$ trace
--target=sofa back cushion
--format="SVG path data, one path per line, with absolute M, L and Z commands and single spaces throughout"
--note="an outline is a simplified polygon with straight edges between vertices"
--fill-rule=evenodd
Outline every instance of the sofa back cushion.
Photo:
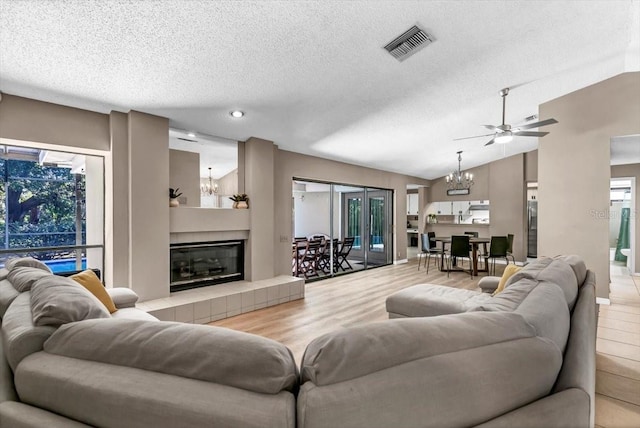
M 584 261 L 580 256 L 574 255 L 562 255 L 554 257 L 567 263 L 568 263 L 573 270 L 580 287 L 586 280 L 587 276 L 587 270 L 586 265 Z
M 283 390 L 291 391 L 297 387 L 297 368 L 290 350 L 283 345 L 270 339 L 242 332 L 217 327 L 169 322 L 133 320 L 129 319 L 111 319 L 107 320 L 91 320 L 63 325 L 46 343 L 44 349 L 48 353 L 104 363 L 137 368 L 221 384 L 261 393 L 276 394 Z
M 3 318 L 6 311 L 16 297 L 20 294 L 7 279 L 2 279 L 0 282 L 0 318 Z
M 570 315 L 569 310 L 564 300 L 564 296 L 563 292 L 557 285 L 550 283 L 540 282 L 529 294 L 527 298 L 523 301 L 515 311 L 515 313 L 522 315 L 524 319 L 534 327 L 538 336 L 549 339 L 554 342 L 560 351 L 564 352 L 570 329 Z
M 52 273 L 51 269 L 44 263 L 38 260 L 31 257 L 23 257 L 19 258 L 12 258 L 6 261 L 5 266 L 9 271 L 13 270 L 16 267 L 31 267 L 40 269 L 46 271 L 44 272 Z
M 544 258 L 534 263 L 528 265 L 511 277 L 506 286 L 508 288 L 522 279 L 529 279 L 544 282 L 552 283 L 558 285 L 563 292 L 565 301 L 569 310 L 572 310 L 577 297 L 579 283 L 575 273 L 571 266 L 566 261 L 559 259 Z
M 30 292 L 25 292 L 18 295 L 5 313 L 2 320 L 2 331 L 4 350 L 7 361 L 14 372 L 22 359 L 31 354 L 42 350 L 44 343 L 55 330 L 55 327 L 45 326 L 36 326 L 33 324 L 30 306 L 31 302 Z
M 306 348 L 301 367 L 302 381 L 311 381 L 318 386 L 341 382 L 373 372 L 419 359 L 441 354 L 452 353 L 493 343 L 530 337 L 535 337 L 535 330 L 519 316 L 509 312 L 485 314 L 475 312 L 424 318 L 414 318 L 394 319 L 336 331 L 328 333 L 313 340 Z
M 488 301 L 481 304 L 470 309 L 470 311 L 486 311 L 493 312 L 497 311 L 512 312 L 516 310 L 529 294 L 539 283 L 535 280 L 524 278 L 506 288 Z
M 562 354 L 549 340 L 535 336 L 532 327 L 517 314 L 504 312 L 476 312 L 426 318 L 396 319 L 333 332 L 317 339 L 308 346 L 302 364 L 302 383 L 297 402 L 298 427 L 416 427 L 475 426 L 548 395 L 556 379 L 562 363 Z
M 9 271 L 7 278 L 18 292 L 30 291 L 34 283 L 41 278 L 52 275 L 51 273 L 39 268 L 22 266 L 17 266 Z
M 31 309 L 34 324 L 38 326 L 48 325 L 56 327 L 66 323 L 97 318 L 110 318 L 109 312 L 106 308 L 93 294 L 70 278 L 50 275 L 40 279 L 32 286 L 31 295 Z

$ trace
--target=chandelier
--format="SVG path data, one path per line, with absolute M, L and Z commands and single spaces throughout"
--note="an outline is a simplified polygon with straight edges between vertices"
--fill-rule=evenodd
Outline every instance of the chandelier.
M 458 167 L 457 171 L 455 170 L 446 176 L 446 181 L 448 186 L 447 195 L 460 195 L 469 194 L 471 186 L 474 184 L 473 179 L 473 174 L 466 172 L 461 172 L 461 155 L 462 151 L 458 151 Z
M 212 168 L 210 167 L 208 168 L 209 172 L 208 183 L 205 183 L 201 184 L 201 191 L 202 195 L 206 196 L 207 195 L 217 194 L 218 192 L 218 185 L 216 182 L 214 185 L 212 178 L 212 171 L 211 173 Z

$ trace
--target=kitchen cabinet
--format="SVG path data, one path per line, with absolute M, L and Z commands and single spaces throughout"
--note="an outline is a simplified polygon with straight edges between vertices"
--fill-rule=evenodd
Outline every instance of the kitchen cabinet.
M 419 209 L 418 195 L 417 193 L 415 194 L 408 194 L 407 197 L 407 215 L 418 215 Z

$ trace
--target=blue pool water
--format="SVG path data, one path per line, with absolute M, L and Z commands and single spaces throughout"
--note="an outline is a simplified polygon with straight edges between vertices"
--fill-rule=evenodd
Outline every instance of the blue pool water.
M 53 273 L 73 271 L 76 271 L 76 263 L 75 259 L 70 259 L 66 260 L 47 260 L 43 262 L 50 267 Z M 86 269 L 86 259 L 82 259 L 82 270 Z

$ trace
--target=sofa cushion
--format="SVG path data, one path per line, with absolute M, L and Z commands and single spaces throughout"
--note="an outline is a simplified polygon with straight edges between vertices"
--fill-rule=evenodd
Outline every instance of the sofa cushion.
M 12 258 L 6 261 L 5 266 L 9 271 L 13 270 L 16 267 L 31 267 L 40 269 L 45 271 L 49 273 L 52 273 L 51 269 L 44 263 L 38 260 L 31 257 L 24 257 L 20 258 Z
M 7 361 L 14 372 L 17 366 L 23 358 L 35 352 L 41 351 L 44 343 L 55 330 L 55 327 L 45 326 L 35 326 L 33 323 L 30 306 L 31 292 L 25 292 L 17 296 L 5 313 L 2 320 L 3 347 Z
M 139 298 L 137 294 L 132 290 L 128 288 L 124 287 L 115 287 L 113 288 L 107 288 L 106 290 L 109 295 L 118 309 L 129 308 L 134 308 L 136 303 Z
M 110 314 L 106 308 L 93 294 L 70 278 L 51 275 L 38 280 L 33 286 L 31 292 L 31 309 L 34 324 L 38 326 L 59 326 L 66 323 L 96 318 L 110 318 Z
M 564 293 L 564 298 L 570 311 L 571 311 L 576 301 L 578 290 L 578 280 L 574 271 L 568 263 L 561 259 L 557 259 L 545 258 L 528 265 L 511 277 L 506 286 L 507 287 L 523 278 L 533 279 L 542 282 L 548 282 L 558 285 Z
M 562 290 L 556 285 L 551 283 L 541 282 L 530 292 L 528 296 L 519 306 L 514 312 L 523 316 L 523 318 L 535 328 L 538 336 L 552 340 L 561 352 L 564 352 L 568 337 L 570 328 L 570 315 L 569 310 L 564 301 L 564 296 Z
M 96 297 L 106 308 L 111 314 L 117 311 L 117 309 L 113 301 L 102 283 L 93 270 L 88 269 L 69 277 L 84 287 Z
M 291 352 L 284 345 L 269 339 L 242 332 L 217 327 L 169 322 L 120 319 L 90 320 L 61 326 L 45 345 L 45 352 L 69 357 L 137 368 L 222 384 L 256 392 L 275 394 L 283 390 L 293 390 L 297 384 L 297 369 Z
M 17 266 L 9 271 L 7 278 L 18 292 L 30 291 L 35 282 L 41 278 L 48 276 L 52 276 L 52 274 L 41 269 L 33 267 Z
M 587 270 L 586 265 L 584 261 L 580 256 L 574 255 L 561 255 L 554 258 L 562 260 L 569 264 L 574 271 L 577 281 L 580 286 L 585 282 L 587 275 Z
M 517 282 L 504 289 L 503 291 L 490 299 L 471 309 L 473 311 L 497 311 L 512 312 L 517 309 L 520 305 L 527 297 L 532 290 L 538 285 L 537 281 L 529 279 L 522 279 Z
M 493 293 L 493 297 L 503 291 L 505 287 L 508 280 L 516 273 L 523 268 L 514 264 L 510 264 L 506 266 L 502 276 L 501 277 L 497 287 Z
M 295 398 L 291 392 L 283 391 L 277 394 L 263 394 L 218 384 L 134 368 L 83 360 L 40 352 L 26 358 L 20 365 L 15 375 L 17 389 L 22 400 L 95 427 L 114 428 L 190 428 L 207 427 L 230 428 L 295 428 Z M 41 428 L 58 427 L 54 425 L 36 424 L 28 428 Z M 76 426 L 71 424 L 64 424 L 64 428 Z M 3 410 L 0 404 L 0 418 Z
M 128 307 L 126 308 L 119 309 L 112 314 L 112 318 L 117 319 L 130 319 L 152 321 L 158 321 L 158 319 L 152 315 L 140 309 Z
M 6 279 L 7 276 L 9 271 L 6 267 L 2 267 L 1 269 L 0 267 L 0 281 Z
M 426 284 L 418 284 L 399 291 L 393 294 L 386 299 L 386 310 L 391 314 L 396 314 L 408 317 L 424 317 L 466 312 L 469 308 L 491 299 L 490 294 L 480 293 L 476 291 L 438 285 Z
M 4 280 L 0 280 L 0 318 L 4 317 L 5 312 L 16 297 L 20 294 L 7 279 L 2 279 Z
M 328 333 L 313 340 L 306 348 L 301 367 L 302 381 L 310 381 L 319 386 L 341 382 L 404 363 L 441 354 L 446 354 L 479 347 L 498 342 L 535 337 L 535 330 L 518 315 L 511 313 L 481 313 L 475 312 L 437 317 L 394 319 L 341 330 Z

